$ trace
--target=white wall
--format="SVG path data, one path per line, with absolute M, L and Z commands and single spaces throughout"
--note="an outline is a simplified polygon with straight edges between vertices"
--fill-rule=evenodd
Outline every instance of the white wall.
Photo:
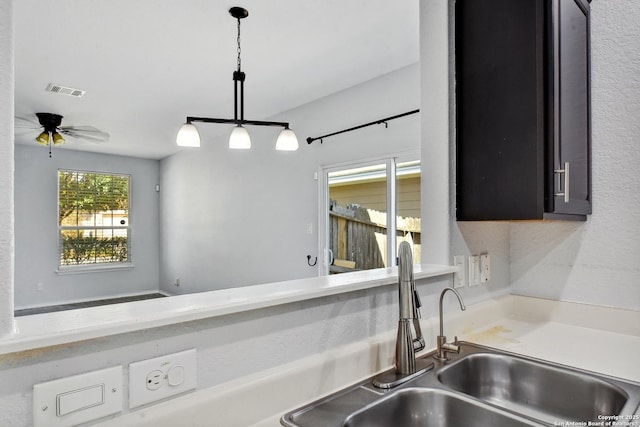
M 70 150 L 54 149 L 52 158 L 48 158 L 48 149 L 34 144 L 34 146 L 16 145 L 15 150 L 15 302 L 16 309 L 78 301 L 106 298 L 138 293 L 158 291 L 159 261 L 159 195 L 154 188 L 159 182 L 159 161 Z M 131 256 L 135 268 L 125 270 L 77 274 L 57 274 L 58 259 L 57 206 L 57 169 L 70 169 L 127 174 L 131 175 L 130 223 L 131 227 Z M 42 284 L 43 290 L 36 289 L 38 282 Z
M 419 108 L 419 67 L 414 65 L 283 113 L 271 119 L 290 122 L 299 139 L 300 147 L 297 152 L 275 152 L 274 147 L 278 128 L 249 127 L 253 144 L 250 151 L 228 150 L 227 145 L 229 125 L 198 124 L 202 139 L 202 148 L 188 149 L 161 161 L 162 192 L 161 203 L 161 289 L 175 293 L 185 293 L 285 280 L 317 275 L 317 267 L 307 266 L 307 255 L 318 256 L 318 183 L 313 176 L 321 165 L 372 158 L 409 150 L 419 151 L 419 115 L 409 116 L 389 122 L 387 129 L 378 125 L 308 144 L 307 139 Z M 307 234 L 307 224 L 312 224 L 313 234 Z M 176 278 L 180 278 L 180 288 L 173 286 Z
M 592 62 L 592 145 L 593 213 L 586 223 L 513 223 L 510 230 L 511 262 L 510 274 L 515 294 L 525 295 L 640 310 L 640 71 L 640 15 L 637 2 L 633 0 L 608 1 L 596 0 L 592 2 L 591 58 Z
M 0 227 L 1 231 L 0 236 L 0 337 L 9 333 L 13 332 L 13 301 L 14 227 L 13 191 L 14 149 L 13 139 L 14 93 L 14 47 L 13 0 L 0 0 L 0 99 L 4 100 L 0 104 Z

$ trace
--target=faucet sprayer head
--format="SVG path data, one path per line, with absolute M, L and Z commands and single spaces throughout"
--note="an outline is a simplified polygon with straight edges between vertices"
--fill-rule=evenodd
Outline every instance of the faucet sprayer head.
M 411 245 L 407 241 L 402 241 L 399 246 L 398 251 L 398 262 L 399 282 L 413 282 L 413 262 L 411 249 Z

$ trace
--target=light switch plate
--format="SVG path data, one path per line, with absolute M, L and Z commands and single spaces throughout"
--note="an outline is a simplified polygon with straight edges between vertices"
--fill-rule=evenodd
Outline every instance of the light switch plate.
M 67 427 L 99 419 L 122 411 L 122 366 L 114 367 L 58 379 L 51 381 L 34 385 L 33 406 L 34 427 Z
M 461 288 L 466 286 L 467 272 L 465 259 L 467 258 L 463 255 L 455 255 L 453 265 L 459 269 L 454 274 L 454 288 Z
M 477 255 L 473 255 L 469 257 L 469 267 L 468 271 L 469 279 L 469 287 L 476 286 L 480 285 L 480 257 Z

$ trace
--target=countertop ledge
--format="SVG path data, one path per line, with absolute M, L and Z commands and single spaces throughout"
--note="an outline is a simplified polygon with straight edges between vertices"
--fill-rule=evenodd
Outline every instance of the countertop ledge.
M 0 354 L 5 354 L 70 343 L 107 336 L 237 313 L 295 302 L 395 284 L 397 280 L 397 267 L 326 276 L 322 276 L 256 285 L 156 299 L 20 317 L 15 319 L 15 332 L 0 339 Z M 457 267 L 423 264 L 414 266 L 414 278 L 418 280 L 447 275 L 455 272 Z

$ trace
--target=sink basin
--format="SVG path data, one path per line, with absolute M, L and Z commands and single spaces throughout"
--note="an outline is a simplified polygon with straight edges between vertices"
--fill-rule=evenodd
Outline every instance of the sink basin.
M 601 379 L 581 372 L 497 353 L 476 353 L 467 356 L 440 370 L 437 376 L 440 382 L 447 387 L 489 403 L 550 423 L 560 420 L 567 421 L 599 421 L 598 416 L 619 414 L 629 397 L 622 389 Z
M 291 427 L 425 427 L 453 426 L 496 427 L 592 425 L 607 425 L 604 420 L 618 422 L 625 427 L 640 427 L 640 384 L 466 342 L 459 342 L 460 354 L 451 354 L 451 360 L 445 362 L 432 359 L 433 352 L 425 355 L 425 359 L 435 364 L 434 368 L 394 388 L 388 389 L 375 388 L 373 377 L 285 414 L 281 419 L 282 426 Z M 610 352 L 611 358 L 605 363 L 615 363 L 615 352 Z
M 446 391 L 424 388 L 413 388 L 399 391 L 364 408 L 347 417 L 341 427 L 388 427 L 392 426 L 415 427 L 442 427 L 461 426 L 512 427 L 533 426 L 537 425 L 511 416 L 488 406 L 480 405 Z

